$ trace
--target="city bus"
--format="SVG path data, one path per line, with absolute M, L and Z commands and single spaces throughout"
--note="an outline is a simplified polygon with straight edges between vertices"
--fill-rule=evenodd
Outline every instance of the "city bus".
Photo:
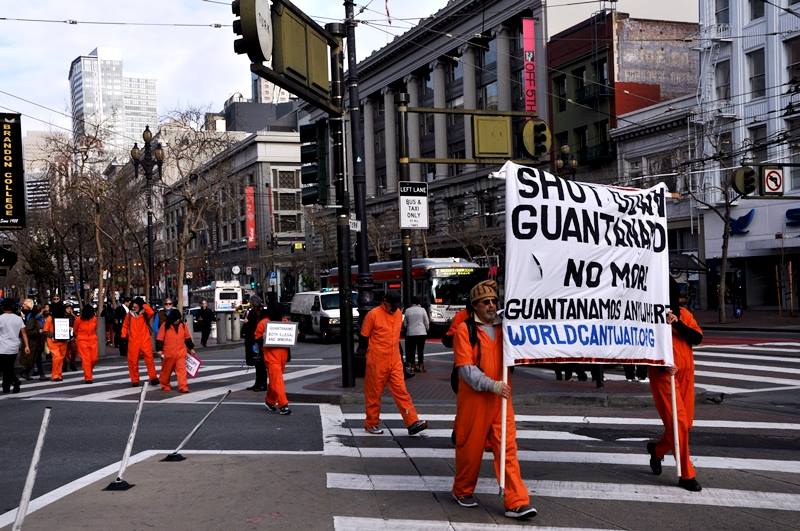
M 431 323 L 431 330 L 440 333 L 446 330 L 456 313 L 465 308 L 468 301 L 470 289 L 478 282 L 488 278 L 488 268 L 482 267 L 475 263 L 459 258 L 432 258 L 412 259 L 412 296 L 418 296 L 428 312 Z M 370 264 L 370 272 L 372 276 L 376 298 L 387 292 L 402 294 L 402 261 L 390 261 Z M 323 279 L 331 287 L 338 286 L 338 268 L 332 268 Z M 356 286 L 358 271 L 357 265 L 351 267 L 351 288 Z
M 243 292 L 241 287 L 239 281 L 215 281 L 208 285 L 194 289 L 191 291 L 191 302 L 190 306 L 194 307 L 199 306 L 203 300 L 207 300 L 210 309 L 216 312 L 232 312 L 242 305 L 243 299 Z

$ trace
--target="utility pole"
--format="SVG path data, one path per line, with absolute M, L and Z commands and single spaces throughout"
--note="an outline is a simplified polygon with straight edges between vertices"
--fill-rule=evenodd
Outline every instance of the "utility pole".
M 369 259 L 368 222 L 366 214 L 366 183 L 359 92 L 358 84 L 359 82 L 356 49 L 354 10 L 354 0 L 345 0 L 347 45 L 348 67 L 347 76 L 349 96 L 351 139 L 353 157 L 353 189 L 356 218 L 360 223 L 361 231 L 357 233 L 357 245 L 358 279 L 357 283 L 358 295 L 358 305 L 360 320 L 364 318 L 373 305 L 373 291 L 374 287 L 369 266 Z
M 332 163 L 336 195 L 337 213 L 336 211 L 338 252 L 338 279 L 340 304 L 342 380 L 342 387 L 355 387 L 355 378 L 353 368 L 353 338 L 350 239 L 349 215 L 350 211 L 350 201 L 345 182 L 343 142 L 343 114 L 331 114 L 329 119 L 332 148 Z M 345 34 L 344 25 L 339 23 L 332 23 L 325 26 L 326 30 L 335 37 L 336 45 L 330 48 L 331 70 L 331 101 L 334 107 L 342 108 L 343 98 L 343 65 L 342 38 Z
M 410 101 L 410 96 L 406 93 L 398 93 L 395 100 L 399 118 L 399 181 L 408 181 L 410 178 L 408 159 L 409 155 L 408 138 L 408 105 Z M 404 308 L 408 309 L 411 305 L 412 281 L 411 233 L 410 229 L 401 229 L 402 253 L 402 295 Z

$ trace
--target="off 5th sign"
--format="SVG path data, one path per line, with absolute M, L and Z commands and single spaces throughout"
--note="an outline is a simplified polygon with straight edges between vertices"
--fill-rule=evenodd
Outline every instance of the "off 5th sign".
M 762 195 L 783 195 L 784 191 L 784 171 L 782 166 L 762 166 L 761 170 L 762 182 Z
M 428 229 L 428 183 L 408 181 L 401 181 L 398 183 L 399 191 L 399 199 L 400 229 Z

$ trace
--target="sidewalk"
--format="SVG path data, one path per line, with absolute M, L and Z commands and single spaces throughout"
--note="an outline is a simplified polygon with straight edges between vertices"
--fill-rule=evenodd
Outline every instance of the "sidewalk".
M 800 311 L 795 311 L 793 316 L 790 316 L 788 311 L 780 312 L 773 310 L 745 310 L 741 318 L 735 318 L 730 311 L 726 323 L 720 324 L 717 310 L 698 310 L 692 312 L 704 330 L 732 330 L 762 332 L 800 333 Z

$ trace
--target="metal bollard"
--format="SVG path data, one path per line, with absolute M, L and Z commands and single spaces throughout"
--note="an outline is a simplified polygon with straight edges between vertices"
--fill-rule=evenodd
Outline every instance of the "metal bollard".
M 96 330 L 98 343 L 98 357 L 101 358 L 105 357 L 106 353 L 106 327 L 105 318 L 100 317 L 102 318 L 98 318 Z
M 39 433 L 34 450 L 32 459 L 26 479 L 16 517 L 12 527 L 12 531 L 17 531 L 21 530 L 27 512 L 32 491 L 38 470 L 39 462 L 46 432 L 49 424 L 49 420 L 51 412 L 51 407 L 46 407 L 44 413 Z
M 194 319 L 192 315 L 191 314 L 187 314 L 187 315 L 185 323 L 191 337 L 194 333 Z
M 126 470 L 134 442 L 137 431 L 145 396 L 147 391 L 149 382 L 145 380 L 141 391 L 130 434 L 122 457 L 120 469 L 115 480 L 103 490 L 112 491 L 119 491 L 131 489 L 134 485 L 124 480 L 124 474 Z

